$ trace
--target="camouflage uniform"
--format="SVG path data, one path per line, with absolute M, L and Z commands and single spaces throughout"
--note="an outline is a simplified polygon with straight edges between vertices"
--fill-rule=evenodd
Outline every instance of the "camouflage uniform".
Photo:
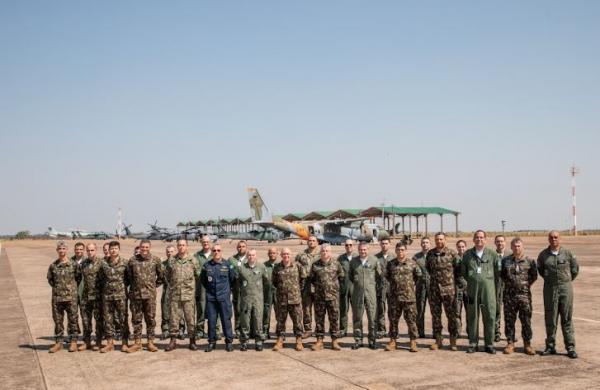
M 296 336 L 301 336 L 303 332 L 302 315 L 302 289 L 306 277 L 305 268 L 300 264 L 293 262 L 288 266 L 284 266 L 283 262 L 278 262 L 273 269 L 273 285 L 276 289 L 276 302 L 275 309 L 277 322 L 276 331 L 278 337 L 284 337 L 286 320 L 289 313 L 293 324 L 293 331 Z
M 141 255 L 138 255 L 131 258 L 128 263 L 127 272 L 130 288 L 130 298 L 132 313 L 132 320 L 134 337 L 136 340 L 141 339 L 142 333 L 142 319 L 144 319 L 146 324 L 147 337 L 150 342 L 154 339 L 156 306 L 156 288 L 163 283 L 163 269 L 159 258 L 152 256 L 146 258 Z
M 104 328 L 102 312 L 102 303 L 99 279 L 99 271 L 102 266 L 103 260 L 99 257 L 91 258 L 87 257 L 80 265 L 82 277 L 82 283 L 83 289 L 81 298 L 81 304 L 83 308 L 83 315 L 82 319 L 83 329 L 83 336 L 85 343 L 91 342 L 92 326 L 92 317 L 95 321 L 95 328 L 96 344 L 100 345 L 104 336 Z
M 182 313 L 190 333 L 195 327 L 195 293 L 196 281 L 200 275 L 200 270 L 197 263 L 193 257 L 188 255 L 182 257 L 178 254 L 167 260 L 164 277 L 165 277 L 165 284 L 168 285 L 168 303 L 170 311 L 169 333 L 172 338 L 176 336 L 180 328 Z M 193 333 L 189 335 L 193 338 Z
M 161 331 L 164 333 L 168 333 L 170 328 L 170 310 L 170 303 L 168 295 L 169 293 L 169 285 L 168 280 L 166 280 L 162 287 L 161 300 Z M 186 325 L 184 312 L 180 311 L 178 318 L 180 318 L 179 330 L 183 333 Z M 161 262 L 161 265 L 163 269 L 163 273 L 166 273 L 166 269 L 169 257 Z
M 496 300 L 497 306 L 496 306 L 495 329 L 495 341 L 499 341 L 501 337 L 500 329 L 501 321 L 501 316 L 503 300 L 504 284 L 502 278 L 498 278 L 496 288 Z M 501 253 L 496 250 L 500 264 L 501 265 L 503 258 L 508 256 L 512 254 L 511 250 Z
M 546 348 L 555 349 L 555 339 L 559 314 L 561 318 L 561 327 L 565 345 L 568 350 L 575 348 L 575 340 L 574 329 L 572 321 L 573 307 L 573 291 L 572 282 L 577 276 L 579 272 L 579 268 L 576 257 L 569 251 L 560 247 L 558 253 L 553 253 L 550 248 L 547 248 L 540 253 L 537 260 L 537 266 L 539 274 L 544 280 L 544 285 L 543 289 L 546 335 Z
M 325 315 L 328 314 L 330 329 L 330 334 L 333 340 L 339 337 L 339 305 L 340 283 L 345 277 L 344 271 L 340 263 L 332 259 L 328 263 L 324 263 L 321 259 L 312 264 L 308 280 L 315 288 L 315 298 L 314 302 L 315 312 L 315 336 L 318 338 L 323 338 L 325 329 Z
M 398 337 L 398 325 L 400 317 L 404 312 L 404 318 L 406 322 L 409 336 L 411 340 L 416 340 L 418 335 L 417 331 L 416 318 L 417 314 L 416 307 L 416 301 L 415 284 L 422 276 L 421 269 L 414 260 L 405 259 L 404 261 L 394 259 L 387 263 L 385 273 L 385 277 L 388 282 L 389 293 L 388 298 L 390 333 L 390 338 L 394 340 Z
M 77 291 L 77 305 L 79 314 L 82 319 L 85 315 L 84 311 L 84 307 L 82 303 L 83 287 L 83 280 L 82 280 L 78 282 Z M 78 267 L 79 267 L 86 257 L 84 256 L 78 259 L 74 254 L 70 259 L 76 263 Z M 78 319 L 77 324 L 77 330 L 78 334 L 81 333 L 81 328 Z
M 263 339 L 268 339 L 269 337 L 271 314 L 272 308 L 275 302 L 276 290 L 273 285 L 272 280 L 273 271 L 274 267 L 277 263 L 272 262 L 268 259 L 264 264 L 268 282 L 264 286 L 264 295 L 263 318 Z
M 246 255 L 241 255 L 237 253 L 229 258 L 228 262 L 233 268 L 236 274 L 236 277 L 231 286 L 232 302 L 233 311 L 234 319 L 234 329 L 236 337 L 240 335 L 241 331 L 240 320 L 241 309 L 240 290 L 240 283 L 237 277 L 237 269 L 247 262 Z
M 377 329 L 378 337 L 384 337 L 386 333 L 385 317 L 386 307 L 386 302 L 388 287 L 388 281 L 383 277 L 381 282 L 377 289 L 377 306 L 376 310 L 377 324 Z M 388 262 L 395 258 L 395 255 L 390 252 L 384 254 L 380 250 L 375 256 L 381 264 L 382 269 L 385 270 Z
M 459 284 L 455 282 L 456 292 L 456 312 L 457 328 L 459 335 L 462 329 L 462 312 L 464 307 L 466 312 L 467 298 L 466 285 L 459 286 Z M 457 255 L 457 269 L 460 270 L 460 266 L 463 258 Z
M 352 282 L 350 279 L 350 263 L 353 257 L 357 257 L 357 254 L 348 255 L 345 253 L 338 256 L 337 260 L 343 268 L 345 277 L 340 283 L 340 336 L 346 336 L 348 329 L 348 311 L 349 311 L 352 293 Z
M 508 343 L 515 342 L 515 325 L 518 314 L 521 323 L 522 337 L 525 342 L 530 342 L 532 337 L 531 319 L 532 315 L 532 301 L 530 288 L 537 278 L 537 267 L 535 262 L 527 257 L 523 257 L 518 259 L 513 255 L 509 255 L 502 260 L 502 265 L 501 276 L 504 286 L 503 296 L 504 302 L 504 311 L 505 333 Z
M 269 282 L 266 270 L 263 264 L 256 263 L 251 267 L 247 262 L 238 267 L 237 273 L 239 281 L 240 293 L 240 342 L 246 342 L 250 337 L 254 336 L 256 342 L 262 342 L 264 297 L 264 285 L 268 284 Z
M 430 281 L 430 277 L 425 264 L 426 254 L 421 251 L 413 256 L 413 260 L 418 264 L 421 270 L 422 276 L 416 283 L 416 290 L 417 322 L 418 333 L 420 338 L 425 338 L 425 312 L 429 295 Z
M 456 321 L 455 274 L 457 270 L 456 252 L 444 246 L 442 250 L 434 248 L 429 251 L 426 257 L 426 267 L 430 277 L 430 287 L 429 291 L 430 307 L 432 318 L 433 336 L 439 339 L 442 335 L 442 306 L 448 321 L 448 331 L 451 338 L 458 338 L 457 319 Z
M 205 334 L 206 312 L 206 289 L 199 278 L 196 282 L 195 298 L 196 300 L 196 332 L 199 337 L 203 337 Z M 197 262 L 199 270 L 202 270 L 203 266 L 212 259 L 213 256 L 212 251 L 207 257 L 202 250 L 199 250 L 194 256 Z M 220 333 L 220 325 L 217 319 L 216 328 L 217 333 Z
M 351 301 L 353 313 L 353 325 L 354 337 L 356 342 L 362 342 L 363 337 L 362 324 L 363 313 L 367 311 L 368 327 L 368 338 L 370 343 L 376 343 L 376 309 L 377 299 L 376 290 L 381 281 L 384 272 L 379 261 L 373 256 L 368 256 L 364 265 L 359 257 L 355 257 L 350 264 L 350 279 L 353 283 L 353 292 Z
M 307 283 L 303 286 L 302 295 L 303 327 L 304 332 L 312 332 L 312 314 L 314 298 L 314 287 L 311 283 Z M 295 261 L 304 268 L 304 274 L 307 275 L 310 273 L 311 265 L 319 259 L 319 251 L 317 247 L 312 251 L 312 254 L 308 248 L 296 256 Z
M 104 324 L 104 329 L 107 340 L 114 338 L 116 331 L 120 331 L 125 342 L 129 337 L 129 331 L 127 309 L 127 266 L 128 260 L 121 257 L 119 257 L 114 265 L 110 259 L 102 262 L 98 275 L 102 296 Z
M 78 284 L 81 279 L 81 275 L 79 267 L 76 262 L 70 259 L 63 263 L 58 259 L 49 266 L 47 274 L 47 279 L 49 284 L 52 288 L 52 314 L 55 325 L 55 336 L 56 342 L 62 341 L 64 330 L 64 314 L 66 311 L 68 323 L 68 334 L 71 341 L 77 340 L 78 334 L 78 327 L 77 296 Z

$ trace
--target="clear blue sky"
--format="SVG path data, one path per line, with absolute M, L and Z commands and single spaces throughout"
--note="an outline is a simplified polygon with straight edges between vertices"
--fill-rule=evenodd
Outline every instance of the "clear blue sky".
M 230 2 L 72 1 L 4 1 L 0 3 L 0 141 L 1 187 L 0 234 L 26 229 L 39 233 L 51 225 L 57 228 L 114 229 L 117 207 L 122 207 L 125 219 L 139 231 L 152 221 L 171 226 L 180 220 L 249 215 L 245 187 L 257 186 L 275 213 L 390 204 L 405 206 L 440 206 L 461 211 L 461 229 L 500 229 L 500 219 L 507 219 L 509 229 L 570 227 L 570 164 L 575 163 L 583 170 L 578 179 L 579 228 L 600 228 L 600 154 L 600 1 L 377 1 L 246 1 Z

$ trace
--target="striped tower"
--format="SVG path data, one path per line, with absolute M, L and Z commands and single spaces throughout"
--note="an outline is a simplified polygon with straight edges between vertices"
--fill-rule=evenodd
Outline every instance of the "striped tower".
M 571 168 L 571 174 L 572 178 L 571 182 L 572 186 L 572 208 L 573 226 L 572 231 L 574 236 L 577 236 L 577 227 L 576 204 L 576 180 L 575 178 L 578 173 L 579 175 L 579 168 L 578 168 L 573 165 Z

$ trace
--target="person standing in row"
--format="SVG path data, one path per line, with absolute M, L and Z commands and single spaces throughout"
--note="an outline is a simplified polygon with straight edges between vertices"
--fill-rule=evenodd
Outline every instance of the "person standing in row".
M 240 289 L 239 282 L 236 277 L 231 286 L 233 314 L 234 322 L 234 329 L 235 337 L 239 338 L 241 330 L 240 323 L 241 310 Z M 235 255 L 231 256 L 228 260 L 229 264 L 233 267 L 235 273 L 241 266 L 247 262 L 247 242 L 241 239 L 236 246 L 237 251 Z
M 340 337 L 347 337 L 348 327 L 348 311 L 349 311 L 352 293 L 352 280 L 350 280 L 350 264 L 353 258 L 358 255 L 354 252 L 354 241 L 348 238 L 345 242 L 345 252 L 338 256 L 337 260 L 343 268 L 345 277 L 340 283 Z
M 414 255 L 412 259 L 418 264 L 421 269 L 422 275 L 421 279 L 418 280 L 416 284 L 417 324 L 419 338 L 425 338 L 425 314 L 429 291 L 430 279 L 426 266 L 426 257 L 431 245 L 429 237 L 423 237 L 420 244 L 421 248 L 421 251 Z
M 462 316 L 463 306 L 466 311 L 467 302 L 467 298 L 466 285 L 460 285 L 457 280 L 455 280 L 456 294 L 456 314 L 457 328 L 459 336 L 462 330 Z M 457 251 L 457 267 L 459 271 L 461 265 L 463 256 L 467 249 L 467 242 L 461 239 L 457 241 L 456 245 Z
M 496 300 L 497 304 L 495 322 L 495 342 L 499 342 L 501 339 L 501 334 L 500 330 L 503 299 L 504 284 L 502 278 L 499 278 L 497 282 L 496 291 Z M 499 258 L 500 264 L 504 258 L 510 255 L 511 251 L 506 249 L 506 238 L 502 235 L 497 235 L 494 239 L 494 243 L 496 248 L 496 252 Z
M 162 340 L 168 337 L 170 333 L 170 312 L 169 289 L 168 279 L 166 279 L 162 289 L 161 300 L 161 322 Z M 176 248 L 172 245 L 168 245 L 165 249 L 166 258 L 161 263 L 163 270 L 163 274 L 165 271 L 169 261 L 177 252 Z M 180 313 L 179 317 L 181 320 L 179 330 L 179 337 L 182 339 L 185 331 L 185 322 L 183 313 Z
M 252 249 L 247 252 L 247 262 L 238 267 L 237 272 L 240 291 L 240 351 L 247 351 L 248 347 L 247 343 L 250 337 L 254 337 L 255 341 L 255 351 L 263 351 L 263 343 L 262 334 L 263 328 L 264 286 L 270 282 L 264 265 L 257 262 L 257 255 L 256 250 Z
M 274 246 L 268 249 L 268 259 L 264 264 L 268 282 L 264 286 L 264 293 L 263 324 L 263 340 L 267 340 L 271 338 L 270 331 L 271 311 L 274 311 L 274 304 L 276 296 L 276 291 L 272 281 L 273 279 L 273 272 L 278 256 L 277 250 Z
M 387 293 L 387 280 L 383 278 L 377 288 L 377 307 L 376 311 L 377 333 L 377 338 L 381 338 L 385 337 L 387 333 L 386 330 L 385 318 Z M 395 257 L 391 248 L 390 239 L 385 238 L 380 241 L 380 251 L 375 256 L 380 263 L 382 270 L 386 270 L 387 263 Z
M 310 283 L 306 283 L 303 285 L 302 298 L 303 324 L 304 333 L 303 331 L 303 338 L 307 338 L 311 335 L 312 329 L 312 316 L 314 296 L 314 286 Z M 318 239 L 312 235 L 307 239 L 307 249 L 296 256 L 295 261 L 304 267 L 305 276 L 309 274 L 313 263 L 318 260 L 319 251 L 318 248 Z
M 206 314 L 206 291 L 200 280 L 197 280 L 196 285 L 195 297 L 196 303 L 196 338 L 204 338 L 206 334 L 205 332 Z M 201 239 L 201 248 L 194 256 L 197 262 L 199 270 L 202 270 L 203 266 L 212 259 L 213 253 L 211 247 L 211 243 L 210 238 L 205 234 Z M 219 325 L 217 321 L 217 333 L 220 333 Z M 188 330 L 189 333 L 192 330 Z
M 91 243 L 86 246 L 87 256 L 80 264 L 80 269 L 82 277 L 82 290 L 81 301 L 83 316 L 82 315 L 83 333 L 83 343 L 79 346 L 78 351 L 84 351 L 90 349 L 97 352 L 102 346 L 102 341 L 104 337 L 104 328 L 102 310 L 101 294 L 98 276 L 103 260 L 96 252 L 96 244 Z M 95 345 L 92 347 L 91 338 L 93 328 L 91 320 L 95 321 Z

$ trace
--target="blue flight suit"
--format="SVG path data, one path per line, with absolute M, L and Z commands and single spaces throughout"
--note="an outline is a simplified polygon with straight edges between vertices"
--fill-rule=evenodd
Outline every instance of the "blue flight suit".
M 200 280 L 206 291 L 206 317 L 208 321 L 208 339 L 209 343 L 213 343 L 217 341 L 217 334 L 216 329 L 217 315 L 221 320 L 222 328 L 224 332 L 226 343 L 231 343 L 233 340 L 233 334 L 231 320 L 232 315 L 231 286 L 235 279 L 236 275 L 234 267 L 225 260 L 218 262 L 213 259 L 204 264 L 201 271 Z

